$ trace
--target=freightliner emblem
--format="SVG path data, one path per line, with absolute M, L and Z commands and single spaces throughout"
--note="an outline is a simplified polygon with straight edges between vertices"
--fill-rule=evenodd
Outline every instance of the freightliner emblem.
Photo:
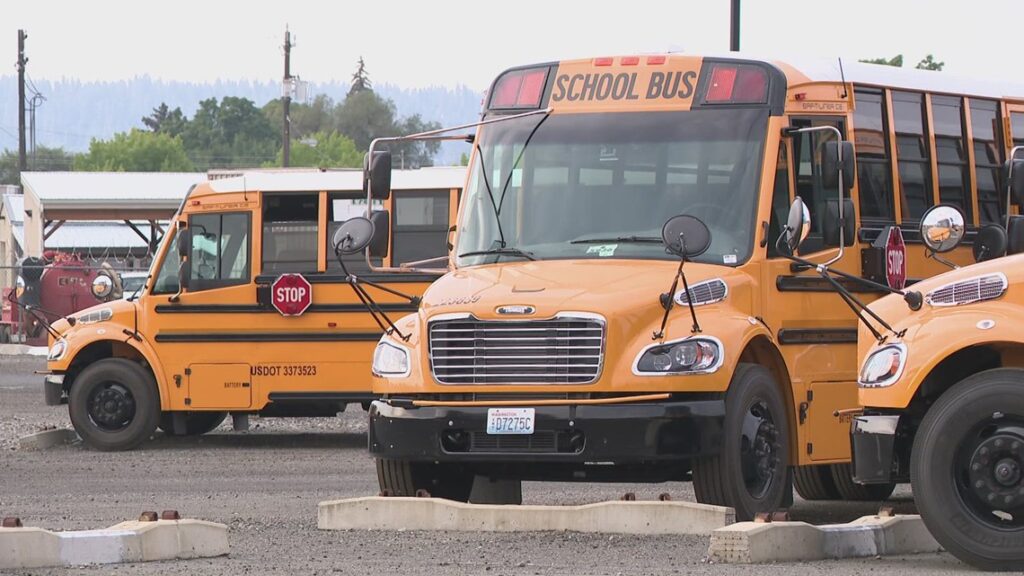
M 528 305 L 507 305 L 496 308 L 497 314 L 506 315 L 529 315 L 534 314 L 536 310 L 535 307 Z

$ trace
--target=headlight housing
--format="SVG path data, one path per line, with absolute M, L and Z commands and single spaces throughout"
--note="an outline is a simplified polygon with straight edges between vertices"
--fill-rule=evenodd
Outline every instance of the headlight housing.
M 56 361 L 62 359 L 66 353 L 68 348 L 67 343 L 64 339 L 57 339 L 50 349 L 47 358 L 48 361 Z
M 903 343 L 894 343 L 885 345 L 869 355 L 863 364 L 858 380 L 859 386 L 863 388 L 876 388 L 892 386 L 901 376 L 906 363 L 907 349 Z
M 381 376 L 401 377 L 408 376 L 410 372 L 409 353 L 405 348 L 401 346 L 388 341 L 382 340 L 378 344 L 374 352 L 372 366 L 372 371 L 374 375 Z
M 20 299 L 23 295 L 25 291 L 26 287 L 26 283 L 22 276 L 18 275 L 16 279 L 15 296 Z
M 110 295 L 113 290 L 113 280 L 108 276 L 104 274 L 98 274 L 94 279 L 91 286 L 92 294 L 98 299 L 103 299 Z
M 643 349 L 637 357 L 633 366 L 633 374 L 639 376 L 693 374 L 703 374 L 715 372 L 722 364 L 724 354 L 722 344 L 718 339 L 709 337 L 697 337 L 650 345 Z

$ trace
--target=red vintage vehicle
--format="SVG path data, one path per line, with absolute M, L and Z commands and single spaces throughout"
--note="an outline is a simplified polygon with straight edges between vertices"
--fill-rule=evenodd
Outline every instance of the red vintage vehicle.
M 43 258 L 28 257 L 21 262 L 16 287 L 4 289 L 2 311 L 0 318 L 0 343 L 15 342 L 41 346 L 47 345 L 46 323 L 72 314 L 83 309 L 121 296 L 119 275 L 109 266 L 90 266 L 76 255 L 58 252 L 47 252 Z

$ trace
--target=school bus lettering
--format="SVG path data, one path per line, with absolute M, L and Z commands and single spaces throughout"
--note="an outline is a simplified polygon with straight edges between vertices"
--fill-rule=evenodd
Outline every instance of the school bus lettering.
M 552 102 L 570 101 L 613 101 L 636 100 L 642 98 L 637 90 L 638 73 L 632 73 L 614 73 L 562 74 L 557 77 L 551 98 Z M 647 79 L 648 84 L 643 93 L 643 98 L 648 100 L 661 99 L 689 99 L 693 94 L 697 76 L 697 71 L 675 71 L 663 72 L 652 72 Z

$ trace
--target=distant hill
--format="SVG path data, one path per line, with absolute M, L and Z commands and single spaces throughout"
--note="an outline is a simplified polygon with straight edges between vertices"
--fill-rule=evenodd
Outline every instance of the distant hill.
M 71 78 L 35 81 L 35 87 L 47 99 L 36 112 L 36 140 L 39 145 L 62 147 L 70 151 L 85 151 L 92 138 L 108 139 L 115 133 L 142 126 L 141 119 L 164 101 L 172 108 L 179 107 L 190 118 L 201 100 L 212 97 L 236 96 L 248 98 L 260 106 L 280 95 L 279 82 L 237 81 L 219 81 L 209 84 L 159 80 L 144 76 L 125 81 L 107 82 L 84 82 Z M 482 93 L 463 86 L 408 89 L 386 84 L 374 84 L 377 93 L 394 101 L 400 117 L 418 113 L 425 120 L 438 122 L 446 126 L 469 122 L 478 118 Z M 0 76 L 0 149 L 17 149 L 17 80 L 15 75 Z M 343 100 L 349 88 L 347 83 L 310 84 L 309 96 L 323 93 L 338 101 Z M 446 144 L 436 159 L 437 164 L 456 164 L 461 154 L 466 151 L 464 145 Z

